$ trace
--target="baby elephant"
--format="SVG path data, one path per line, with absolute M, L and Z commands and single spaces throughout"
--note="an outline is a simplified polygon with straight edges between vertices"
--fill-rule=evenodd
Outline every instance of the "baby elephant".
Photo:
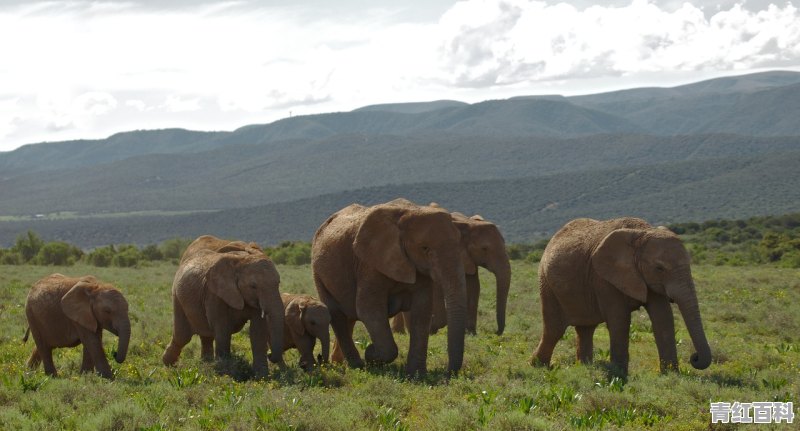
M 329 352 L 329 336 L 330 314 L 326 305 L 309 295 L 282 293 L 281 295 L 285 310 L 284 349 L 297 348 L 301 355 L 299 364 L 303 369 L 308 371 L 314 367 L 315 361 L 313 354 L 316 339 L 320 340 L 322 352 L 317 359 L 317 363 L 328 362 Z
M 83 343 L 82 372 L 88 372 L 94 369 L 104 378 L 113 378 L 112 372 L 103 350 L 102 335 L 104 329 L 118 336 L 118 348 L 114 357 L 118 363 L 122 363 L 126 358 L 131 332 L 128 310 L 128 303 L 121 292 L 109 284 L 102 283 L 92 276 L 72 278 L 59 274 L 53 274 L 34 283 L 26 301 L 26 313 L 29 329 L 36 345 L 28 361 L 28 366 L 34 368 L 43 361 L 45 372 L 53 377 L 57 375 L 52 356 L 52 349 L 58 347 L 73 347 Z M 27 331 L 23 341 L 27 341 Z

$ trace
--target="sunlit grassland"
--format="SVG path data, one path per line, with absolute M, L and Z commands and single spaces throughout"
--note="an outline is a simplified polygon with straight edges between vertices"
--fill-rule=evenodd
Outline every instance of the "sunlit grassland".
M 431 337 L 428 363 L 429 375 L 421 381 L 406 380 L 402 372 L 408 341 L 407 335 L 396 336 L 402 354 L 389 366 L 355 370 L 336 365 L 308 374 L 297 368 L 297 352 L 286 352 L 287 370 L 271 367 L 271 376 L 266 381 L 249 380 L 246 363 L 251 360 L 246 330 L 235 336 L 233 349 L 238 358 L 220 374 L 216 366 L 199 360 L 199 340 L 195 339 L 186 347 L 176 368 L 163 367 L 159 358 L 171 335 L 170 287 L 176 266 L 164 264 L 134 269 L 86 267 L 0 266 L 0 429 L 312 429 L 577 429 L 709 429 L 709 401 L 793 401 L 800 420 L 800 270 L 759 267 L 695 266 L 694 271 L 705 326 L 715 359 L 710 368 L 699 372 L 687 364 L 693 347 L 676 308 L 675 312 L 680 372 L 661 375 L 647 313 L 642 310 L 633 314 L 629 381 L 609 380 L 605 371 L 609 357 L 607 331 L 602 327 L 595 334 L 595 364 L 586 366 L 575 363 L 575 332 L 570 329 L 556 348 L 551 370 L 527 364 L 540 335 L 541 323 L 535 264 L 515 262 L 506 333 L 495 336 L 493 276 L 483 271 L 478 336 L 467 336 L 464 370 L 457 378 L 447 380 L 443 372 L 446 366 L 446 329 Z M 80 349 L 58 349 L 55 360 L 60 376 L 48 379 L 40 369 L 30 373 L 24 365 L 34 343 L 20 341 L 25 330 L 24 301 L 31 282 L 54 271 L 72 275 L 92 274 L 121 288 L 129 300 L 133 331 L 128 359 L 122 366 L 111 361 L 117 376 L 113 383 L 92 375 L 79 375 Z M 314 293 L 309 266 L 279 266 L 283 291 Z M 362 326 L 357 324 L 355 338 L 362 352 L 370 340 Z M 107 332 L 104 338 L 108 352 L 115 347 L 116 338 Z M 791 430 L 792 424 L 771 427 Z

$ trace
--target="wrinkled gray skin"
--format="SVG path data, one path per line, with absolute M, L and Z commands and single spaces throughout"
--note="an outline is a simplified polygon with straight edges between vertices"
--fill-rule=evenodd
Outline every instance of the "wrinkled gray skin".
M 480 294 L 480 282 L 477 267 L 482 267 L 488 270 L 495 276 L 496 286 L 496 308 L 497 334 L 501 336 L 505 327 L 507 301 L 510 287 L 511 270 L 509 257 L 506 250 L 504 239 L 497 226 L 477 215 L 468 218 L 460 213 L 454 211 L 451 215 L 454 223 L 461 232 L 467 296 L 467 308 L 466 329 L 468 333 L 475 334 L 477 325 L 478 305 Z M 433 314 L 431 324 L 431 333 L 435 333 L 446 325 L 446 309 L 439 289 L 434 289 L 433 306 Z M 392 327 L 395 332 L 402 332 L 406 330 L 407 313 L 401 313 L 393 318 Z M 431 206 L 439 207 L 432 202 Z
M 59 274 L 53 274 L 36 282 L 29 293 L 26 304 L 26 314 L 30 332 L 36 345 L 28 361 L 28 366 L 34 368 L 42 361 L 46 373 L 52 376 L 57 375 L 52 356 L 52 348 L 83 345 L 83 356 L 81 372 L 89 372 L 95 370 L 103 377 L 110 379 L 114 376 L 103 351 L 102 334 L 104 329 L 118 336 L 118 347 L 114 359 L 120 363 L 124 362 L 127 354 L 131 331 L 127 302 L 121 292 L 109 284 L 102 283 L 92 276 L 72 278 Z
M 410 311 L 410 342 L 406 371 L 411 376 L 426 373 L 427 348 L 430 326 L 433 284 L 442 289 L 447 310 L 449 372 L 454 373 L 460 369 L 463 361 L 466 303 L 464 269 L 460 253 L 460 234 L 446 211 L 429 207 L 421 207 L 404 200 L 369 207 L 353 204 L 332 215 L 316 232 L 312 245 L 312 268 L 315 284 L 321 300 L 326 304 L 331 314 L 331 322 L 336 338 L 333 360 L 346 359 L 351 366 L 360 367 L 364 364 L 352 338 L 354 323 L 359 320 L 364 323 L 372 342 L 365 351 L 366 361 L 387 364 L 397 358 L 398 350 L 389 325 L 388 318 L 402 311 Z M 337 357 L 337 349 L 341 349 L 341 356 Z
M 240 331 L 248 321 L 251 346 L 253 354 L 253 371 L 256 377 L 265 377 L 268 373 L 267 358 L 267 341 L 272 338 L 274 344 L 269 360 L 283 366 L 282 351 L 284 332 L 283 305 L 279 291 L 280 277 L 273 263 L 259 249 L 241 247 L 245 244 L 239 241 L 226 242 L 206 235 L 197 239 L 185 252 L 175 276 L 172 289 L 173 309 L 173 336 L 161 359 L 167 365 L 175 365 L 183 348 L 195 333 L 201 337 L 201 355 L 205 360 L 228 358 L 231 353 L 230 346 L 232 334 Z
M 285 310 L 284 351 L 296 347 L 300 353 L 299 366 L 307 371 L 313 369 L 315 364 L 327 363 L 329 359 L 330 333 L 330 314 L 327 307 L 320 301 L 308 295 L 281 293 Z M 316 340 L 320 340 L 321 350 L 320 356 L 315 360 L 313 353 Z
M 677 303 L 696 351 L 691 357 L 692 367 L 705 370 L 711 363 L 711 351 L 704 332 L 690 266 L 690 257 L 682 242 L 675 234 L 664 228 L 654 228 L 643 220 L 635 218 L 622 218 L 603 221 L 588 219 L 577 219 L 568 223 L 553 236 L 543 254 L 539 269 L 540 292 L 544 327 L 541 340 L 532 357 L 532 363 L 549 364 L 554 347 L 568 326 L 575 326 L 578 337 L 577 358 L 583 362 L 590 362 L 592 358 L 592 340 L 594 331 L 598 324 L 606 322 L 610 337 L 611 363 L 619 374 L 627 375 L 628 365 L 629 330 L 632 312 L 644 305 L 650 317 L 662 371 L 678 368 L 671 302 Z

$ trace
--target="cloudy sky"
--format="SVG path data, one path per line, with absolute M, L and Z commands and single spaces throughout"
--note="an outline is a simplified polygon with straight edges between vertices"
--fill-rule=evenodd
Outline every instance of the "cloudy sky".
M 176 127 L 200 130 L 231 130 L 247 124 L 271 122 L 292 115 L 351 110 L 368 104 L 453 99 L 469 102 L 531 94 L 584 94 L 645 85 L 670 86 L 714 77 L 773 69 L 800 70 L 800 0 L 738 0 L 706 1 L 636 0 L 603 2 L 535 0 L 371 0 L 263 0 L 218 2 L 182 0 L 146 1 L 0 1 L 0 152 L 28 143 L 83 138 L 100 138 L 125 130 Z

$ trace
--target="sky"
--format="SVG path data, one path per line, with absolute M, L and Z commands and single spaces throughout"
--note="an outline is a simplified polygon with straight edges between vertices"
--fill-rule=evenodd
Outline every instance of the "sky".
M 448 99 L 470 102 L 538 94 L 587 94 L 641 86 L 673 86 L 715 77 L 778 69 L 800 71 L 800 0 L 785 1 L 753 0 L 691 1 L 632 0 L 607 2 L 532 0 L 403 0 L 289 0 L 212 2 L 184 0 L 110 1 L 0 1 L 0 151 L 9 151 L 24 144 L 75 139 L 99 139 L 121 131 L 178 127 L 195 130 L 232 130 L 248 124 L 267 123 L 291 116 L 352 110 L 366 105 Z

